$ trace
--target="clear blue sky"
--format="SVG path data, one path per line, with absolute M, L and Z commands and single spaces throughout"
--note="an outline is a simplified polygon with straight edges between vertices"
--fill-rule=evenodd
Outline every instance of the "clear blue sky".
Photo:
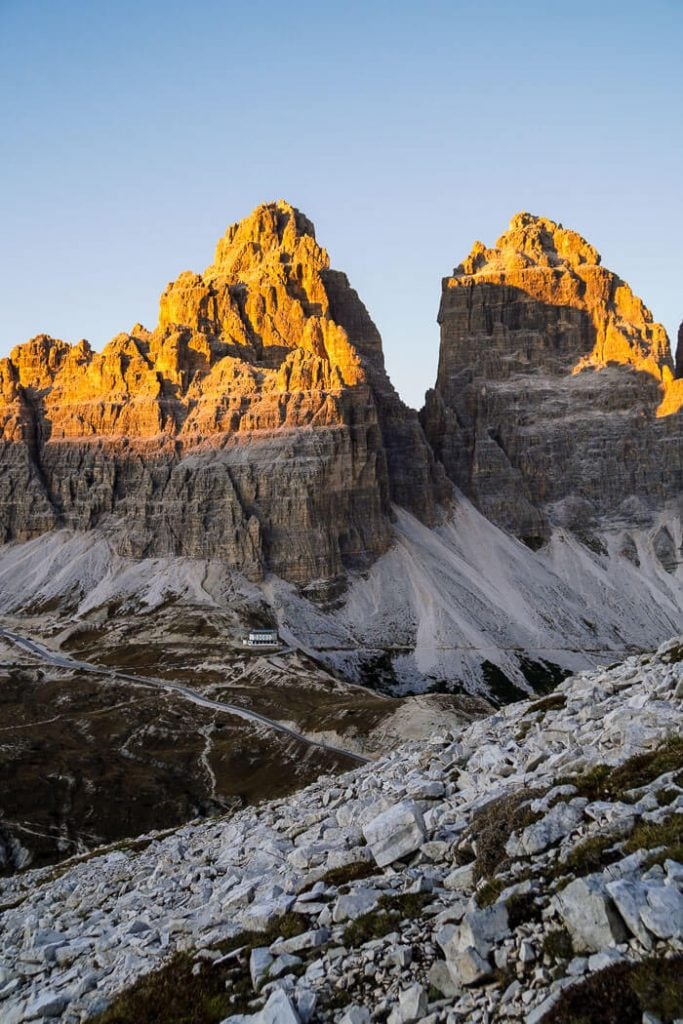
M 346 271 L 381 329 L 389 372 L 404 398 L 418 407 L 437 370 L 439 282 L 479 239 L 490 245 L 521 208 L 552 217 L 583 233 L 602 253 L 604 263 L 627 280 L 672 334 L 683 317 L 683 60 L 683 1 L 674 0 L 577 0 L 562 5 L 546 0 L 451 0 L 275 3 L 270 0 L 164 0 L 0 0 L 0 164 L 4 193 L 0 277 L 0 354 L 40 331 L 73 341 L 85 336 L 97 347 L 138 320 L 153 327 L 160 291 L 183 269 L 201 270 L 211 260 L 215 242 L 224 229 L 260 202 L 284 197 L 309 214 L 336 267 Z

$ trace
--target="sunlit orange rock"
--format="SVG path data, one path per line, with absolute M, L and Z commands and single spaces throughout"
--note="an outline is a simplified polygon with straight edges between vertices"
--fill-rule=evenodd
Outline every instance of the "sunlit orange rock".
M 161 295 L 158 325 L 151 331 L 137 324 L 95 354 L 85 341 L 73 346 L 43 334 L 16 348 L 0 365 L 0 458 L 7 471 L 0 478 L 0 540 L 31 536 L 60 524 L 79 529 L 104 528 L 116 537 L 120 550 L 132 555 L 173 553 L 217 557 L 255 578 L 270 570 L 298 582 L 334 578 L 351 566 L 365 567 L 389 545 L 393 500 L 431 523 L 449 490 L 413 412 L 403 405 L 386 376 L 379 333 L 343 274 L 330 270 L 327 252 L 316 243 L 312 222 L 282 200 L 258 207 L 251 216 L 229 228 L 217 245 L 214 262 L 201 273 L 183 272 Z
M 440 310 L 441 344 L 437 385 L 428 395 L 422 418 L 428 435 L 452 479 L 476 501 L 488 516 L 535 547 L 547 538 L 553 522 L 569 525 L 588 535 L 604 515 L 628 520 L 640 502 L 650 510 L 680 499 L 683 445 L 680 381 L 676 380 L 667 334 L 625 282 L 602 266 L 597 250 L 578 234 L 546 218 L 520 213 L 491 249 L 476 241 L 469 256 L 444 280 Z

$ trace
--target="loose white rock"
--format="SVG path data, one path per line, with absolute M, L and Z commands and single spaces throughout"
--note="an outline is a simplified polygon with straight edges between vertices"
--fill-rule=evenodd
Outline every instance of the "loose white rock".
M 615 945 L 625 940 L 627 933 L 624 923 L 612 901 L 604 881 L 600 875 L 590 875 L 584 878 L 578 878 L 567 886 L 558 896 L 558 909 L 570 933 L 577 952 L 597 952 L 605 947 Z
M 425 827 L 421 811 L 413 802 L 405 801 L 391 807 L 367 823 L 363 829 L 363 833 L 378 867 L 384 867 L 413 853 L 421 846 L 425 838 Z

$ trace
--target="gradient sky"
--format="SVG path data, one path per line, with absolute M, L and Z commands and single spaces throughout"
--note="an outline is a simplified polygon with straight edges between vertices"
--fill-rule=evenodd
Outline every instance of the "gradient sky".
M 138 320 L 153 327 L 160 291 L 183 269 L 202 270 L 212 259 L 214 244 L 225 228 L 261 202 L 284 197 L 309 215 L 336 268 L 346 271 L 381 330 L 389 373 L 405 400 L 418 407 L 437 370 L 439 281 L 466 255 L 477 237 L 490 246 L 521 208 L 551 217 L 583 233 L 664 323 L 671 338 L 683 316 L 683 123 L 683 0 L 580 0 L 560 5 L 547 0 L 451 0 L 275 3 L 270 0 L 164 0 L 0 0 L 0 164 L 4 193 L 0 277 L 0 355 L 40 331 L 73 341 L 86 336 L 96 348 Z

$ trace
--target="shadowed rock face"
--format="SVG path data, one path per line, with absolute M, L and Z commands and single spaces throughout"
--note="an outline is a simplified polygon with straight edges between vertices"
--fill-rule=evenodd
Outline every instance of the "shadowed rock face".
M 116 536 L 119 549 L 128 555 L 175 554 L 218 557 L 256 579 L 268 570 L 299 583 L 335 578 L 347 568 L 368 566 L 389 544 L 392 499 L 431 524 L 447 489 L 415 414 L 401 403 L 385 372 L 380 337 L 363 304 L 342 273 L 330 270 L 327 253 L 316 242 L 312 224 L 290 205 L 280 202 L 258 207 L 250 217 L 229 228 L 216 247 L 215 261 L 201 275 L 185 272 L 162 293 L 158 326 L 151 332 L 138 325 L 115 338 L 97 355 L 84 340 L 73 346 L 42 335 L 17 348 L 0 365 L 0 540 L 27 539 L 55 527 L 103 528 Z
M 652 507 L 679 500 L 683 486 L 683 382 L 676 379 L 666 332 L 624 282 L 600 265 L 598 252 L 577 234 L 549 220 L 522 213 L 513 219 L 508 230 L 490 250 L 477 241 L 470 255 L 444 282 L 440 309 L 441 347 L 437 382 L 421 415 L 428 437 L 452 480 L 474 499 L 488 517 L 534 546 L 545 540 L 554 521 L 588 535 L 601 517 L 612 516 L 629 522 Z

